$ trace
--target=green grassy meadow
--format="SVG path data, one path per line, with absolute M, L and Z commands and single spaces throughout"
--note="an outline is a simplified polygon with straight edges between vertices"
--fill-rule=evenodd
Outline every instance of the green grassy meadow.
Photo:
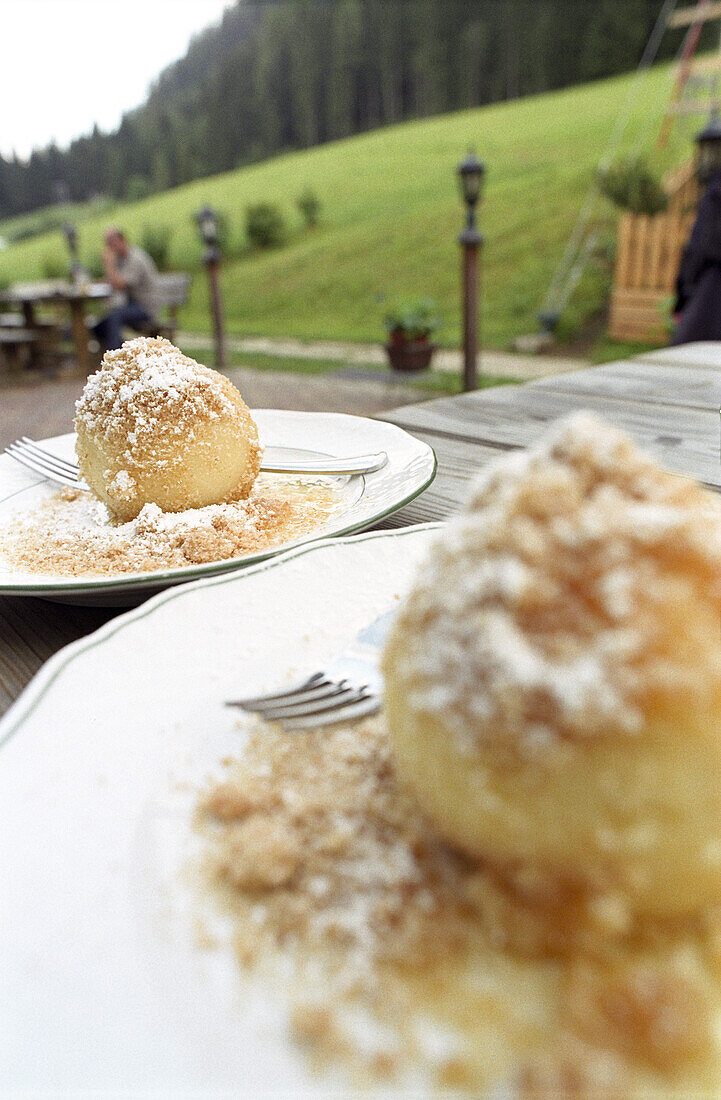
M 169 267 L 195 271 L 189 303 L 180 316 L 183 328 L 205 332 L 209 327 L 207 285 L 200 263 L 201 249 L 191 215 L 206 202 L 224 211 L 229 225 L 231 254 L 222 271 L 227 325 L 231 333 L 374 341 L 382 339 L 385 306 L 410 297 L 432 295 L 445 319 L 440 343 L 454 345 L 459 339 L 459 251 L 456 239 L 464 217 L 453 173 L 471 144 L 488 168 L 481 222 L 484 234 L 482 338 L 490 346 L 506 348 L 516 334 L 535 330 L 535 318 L 633 78 L 626 76 L 554 93 L 405 124 L 304 151 L 278 156 L 262 163 L 189 184 L 113 210 L 112 219 L 138 241 L 146 224 L 173 227 Z M 574 338 L 587 320 L 602 309 L 609 290 L 615 211 L 603 200 L 598 209 L 602 246 L 578 286 L 561 325 L 561 337 Z M 641 79 L 624 150 L 652 145 L 670 93 L 673 67 L 660 65 Z M 0 251 L 0 283 L 42 277 L 47 267 L 65 256 L 64 239 L 58 230 Z M 248 250 L 243 229 L 245 205 L 262 201 L 279 203 L 290 225 L 289 241 L 280 248 L 261 252 Z M 700 125 L 697 119 L 676 125 L 669 147 L 651 162 L 659 171 L 691 155 L 691 136 Z M 86 260 L 99 250 L 108 215 L 91 212 L 80 224 L 81 256 Z M 306 229 L 294 201 L 310 186 L 323 202 L 320 225 Z

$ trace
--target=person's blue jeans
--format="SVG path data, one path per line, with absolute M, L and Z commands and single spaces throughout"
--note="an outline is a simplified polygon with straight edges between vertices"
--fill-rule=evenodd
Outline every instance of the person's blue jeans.
M 136 303 L 128 303 L 111 311 L 93 326 L 93 331 L 99 343 L 104 350 L 111 350 L 121 347 L 123 341 L 122 336 L 123 327 L 139 330 L 150 322 L 151 318 L 147 311 Z

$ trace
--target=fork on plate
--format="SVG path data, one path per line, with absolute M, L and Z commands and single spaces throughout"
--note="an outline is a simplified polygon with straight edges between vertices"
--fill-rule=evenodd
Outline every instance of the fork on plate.
M 299 460 L 271 461 L 264 458 L 261 462 L 261 471 L 273 473 L 290 473 L 312 475 L 350 475 L 371 473 L 382 468 L 389 460 L 385 451 L 371 454 L 342 458 L 313 458 L 303 461 Z M 19 463 L 49 480 L 88 492 L 90 488 L 80 476 L 77 464 L 57 456 L 28 437 L 23 437 L 5 448 L 5 452 Z
M 230 701 L 225 704 L 258 715 L 268 721 L 278 721 L 290 732 L 356 719 L 374 713 L 381 708 L 383 683 L 379 665 L 380 652 L 396 612 L 388 612 L 362 630 L 351 645 L 325 667 L 304 680 L 278 692 Z

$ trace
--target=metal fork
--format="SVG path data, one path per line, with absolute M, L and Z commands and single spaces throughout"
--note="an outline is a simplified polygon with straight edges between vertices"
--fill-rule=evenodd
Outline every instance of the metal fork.
M 381 707 L 383 682 L 379 666 L 380 652 L 395 613 L 389 611 L 360 632 L 352 644 L 323 669 L 283 691 L 231 701 L 226 704 L 260 716 L 269 721 L 280 721 L 287 731 L 298 731 L 323 725 L 356 719 L 376 712 Z
M 5 452 L 22 465 L 49 480 L 89 492 L 89 485 L 80 477 L 77 464 L 57 456 L 27 437 L 23 437 L 5 448 Z M 343 458 L 276 461 L 261 460 L 261 471 L 275 473 L 289 473 L 313 475 L 350 475 L 371 473 L 382 468 L 389 461 L 385 451 L 372 454 Z
M 23 437 L 5 448 L 5 453 L 9 455 L 22 465 L 46 478 L 67 486 L 79 488 L 85 491 L 89 491 L 87 484 L 80 478 L 77 464 L 58 457 L 36 443 L 28 437 Z

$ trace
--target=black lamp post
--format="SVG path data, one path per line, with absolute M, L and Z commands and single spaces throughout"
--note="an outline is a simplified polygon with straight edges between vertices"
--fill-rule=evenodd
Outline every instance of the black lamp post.
M 215 357 L 217 369 L 225 369 L 224 331 L 222 301 L 218 278 L 218 271 L 221 255 L 218 243 L 218 216 L 216 211 L 206 205 L 195 216 L 202 241 L 205 246 L 203 258 L 208 274 L 215 346 Z
M 481 198 L 485 168 L 471 149 L 466 158 L 457 169 L 463 199 L 467 209 L 467 219 L 465 227 L 459 236 L 459 242 L 463 250 L 462 267 L 463 295 L 464 389 L 468 391 L 477 388 L 479 336 L 478 306 L 479 296 L 479 257 L 483 242 L 483 238 L 476 225 L 476 206 Z
M 721 172 L 721 121 L 718 110 L 714 109 L 706 126 L 696 137 L 696 142 L 698 146 L 697 175 L 700 184 L 706 185 L 715 173 Z
M 80 265 L 78 259 L 78 236 L 76 226 L 69 222 L 65 222 L 62 227 L 62 231 L 66 239 L 67 246 L 71 256 L 71 276 L 73 280 L 77 279 L 80 273 Z

